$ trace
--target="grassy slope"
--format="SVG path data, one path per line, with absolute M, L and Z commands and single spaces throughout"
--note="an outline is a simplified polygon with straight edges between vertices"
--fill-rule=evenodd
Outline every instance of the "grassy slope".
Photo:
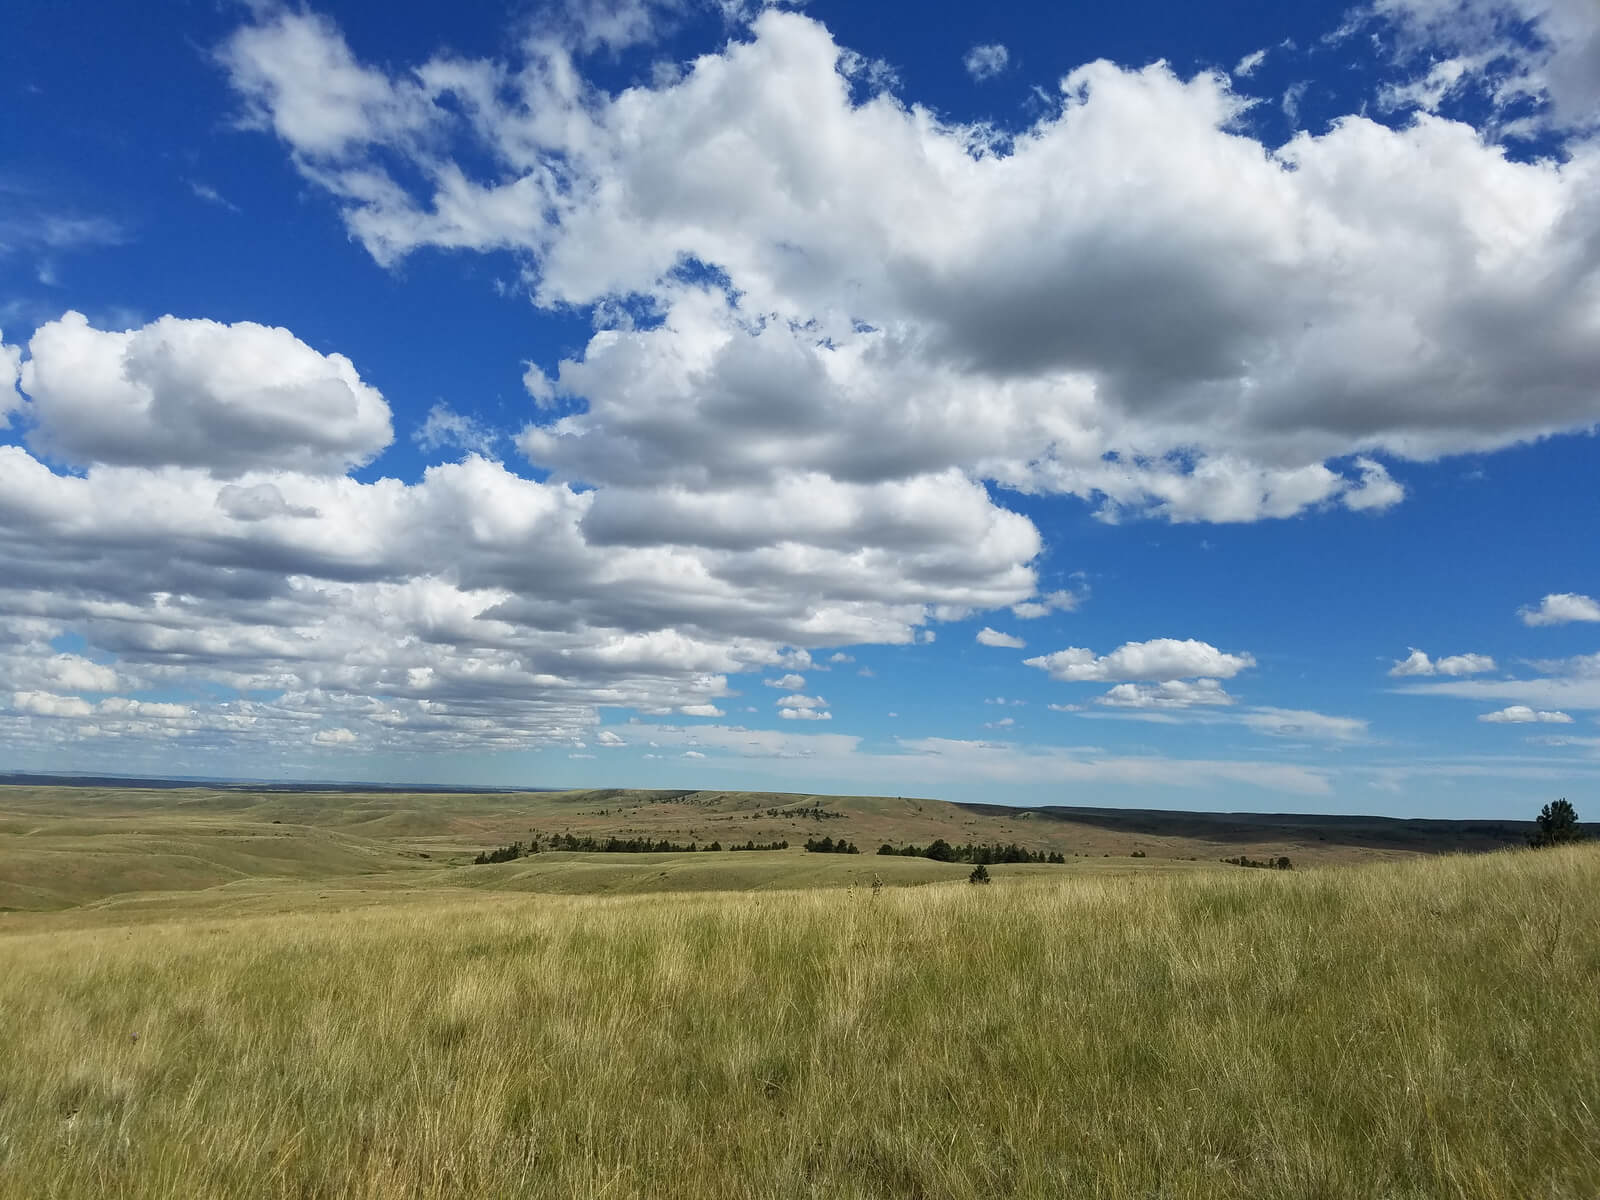
M 878 844 L 947 840 L 1009 843 L 1066 853 L 1080 870 L 1141 851 L 1147 864 L 1211 863 L 1240 852 L 1260 859 L 1287 854 L 1299 865 L 1405 855 L 1435 848 L 1486 848 L 1522 836 L 1515 822 L 1474 830 L 1458 823 L 1383 822 L 1344 818 L 1218 817 L 1201 814 L 1118 813 L 1107 810 L 1018 810 L 895 797 L 817 797 L 765 793 L 608 791 L 500 794 L 314 793 L 197 788 L 164 790 L 0 786 L 0 910 L 49 910 L 165 892 L 220 890 L 219 903 L 289 880 L 368 889 L 474 886 L 503 878 L 511 887 L 559 891 L 812 886 L 869 880 L 874 870 L 893 883 L 948 878 L 946 868 L 865 862 Z M 732 842 L 848 837 L 869 853 L 847 865 L 794 855 L 736 863 L 702 859 L 666 867 L 618 856 L 581 868 L 553 860 L 471 879 L 440 874 L 440 866 L 465 863 L 480 849 L 527 836 L 533 831 Z
M 0 788 L 0 910 L 41 911 L 96 904 L 149 913 L 194 910 L 195 905 L 169 893 L 200 892 L 224 909 L 267 906 L 296 879 L 310 887 L 368 891 L 499 887 L 560 893 L 791 888 L 869 883 L 876 873 L 889 883 L 919 883 L 965 876 L 954 867 L 917 860 L 883 860 L 870 853 L 883 840 L 1018 840 L 1033 848 L 1070 850 L 1071 840 L 1061 828 L 1041 834 L 1017 815 L 979 820 L 941 802 L 884 798 L 791 796 L 760 793 L 603 792 L 429 795 L 63 788 Z M 682 856 L 544 855 L 499 868 L 464 868 L 479 849 L 528 836 L 532 830 L 728 842 L 788 840 L 795 845 L 821 835 L 854 838 L 868 853 L 834 858 L 795 852 Z M 1100 854 L 1083 849 L 1078 863 L 1100 866 Z
M 993 887 L 596 897 L 460 894 L 355 910 L 64 931 L 41 916 L 0 942 L 0 1197 L 1035 1196 L 1591 1197 L 1600 1193 L 1600 942 L 1600 846 L 1290 873 L 1223 871 L 1130 878 L 1003 878 Z
M 651 893 L 790 891 L 803 888 L 870 888 L 876 880 L 887 888 L 966 880 L 970 866 L 896 857 L 815 855 L 792 849 L 786 852 L 660 855 L 632 855 L 544 853 L 508 864 L 398 871 L 314 879 L 252 877 L 190 890 L 146 890 L 113 895 L 65 910 L 0 913 L 0 933 L 76 929 L 221 916 L 284 914 L 312 909 L 329 913 L 393 903 L 415 904 L 466 898 L 490 892 L 542 893 L 553 895 L 633 895 Z M 1081 860 L 1065 867 L 1030 864 L 993 867 L 1004 878 L 1149 875 L 1212 870 L 1213 864 L 1122 858 Z

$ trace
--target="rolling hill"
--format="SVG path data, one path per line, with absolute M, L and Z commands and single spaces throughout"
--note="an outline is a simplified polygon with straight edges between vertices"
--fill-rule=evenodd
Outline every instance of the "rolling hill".
M 1077 807 L 1013 808 L 996 804 L 955 804 L 927 798 L 718 791 L 611 789 L 558 792 L 365 791 L 206 785 L 135 788 L 109 782 L 70 786 L 53 783 L 0 786 L 0 911 L 41 912 L 83 908 L 153 914 L 198 903 L 269 908 L 294 893 L 350 900 L 362 895 L 488 889 L 558 893 L 760 889 L 934 882 L 965 876 L 959 865 L 873 854 L 881 844 L 998 843 L 1064 855 L 1064 866 L 1007 866 L 1007 872 L 1146 872 L 1213 868 L 1225 858 L 1290 859 L 1297 865 L 1355 862 L 1441 852 L 1487 850 L 1523 843 L 1528 826 L 1518 822 L 1453 822 L 1334 816 L 1184 813 Z M 651 855 L 547 852 L 495 867 L 470 866 L 480 850 L 555 834 L 732 844 L 789 841 L 788 852 Z M 861 855 L 813 855 L 798 848 L 808 839 L 825 837 L 856 843 Z

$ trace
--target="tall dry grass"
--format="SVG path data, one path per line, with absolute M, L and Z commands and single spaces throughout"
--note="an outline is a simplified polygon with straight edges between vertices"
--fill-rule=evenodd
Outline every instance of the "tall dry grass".
M 300 915 L 0 936 L 0 1197 L 721 1197 L 1014 1196 L 1593 1197 L 1600 1194 L 1600 846 L 1315 872 L 1012 882 L 992 886 L 605 899 L 494 896 L 334 915 Z

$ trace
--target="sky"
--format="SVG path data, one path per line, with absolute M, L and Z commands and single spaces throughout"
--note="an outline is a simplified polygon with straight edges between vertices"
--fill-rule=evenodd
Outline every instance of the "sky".
M 639 786 L 910 794 L 978 802 L 1523 818 L 1557 795 L 1583 809 L 1600 776 L 1600 570 L 1595 428 L 1600 419 L 1600 9 L 1590 0 L 1372 0 L 1364 4 L 759 4 L 752 0 L 572 0 L 510 4 L 19 3 L 0 46 L 0 761 L 11 770 L 551 787 Z

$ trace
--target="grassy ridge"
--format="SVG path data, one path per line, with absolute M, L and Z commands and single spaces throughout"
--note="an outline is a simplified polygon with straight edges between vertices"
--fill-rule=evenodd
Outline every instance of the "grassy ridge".
M 996 886 L 595 898 L 488 893 L 360 910 L 0 935 L 0 1197 L 884 1196 L 1057 1196 L 1590 1197 L 1600 1193 L 1600 942 L 1600 846 L 1296 873 L 1229 871 L 1137 877 L 997 877 Z

